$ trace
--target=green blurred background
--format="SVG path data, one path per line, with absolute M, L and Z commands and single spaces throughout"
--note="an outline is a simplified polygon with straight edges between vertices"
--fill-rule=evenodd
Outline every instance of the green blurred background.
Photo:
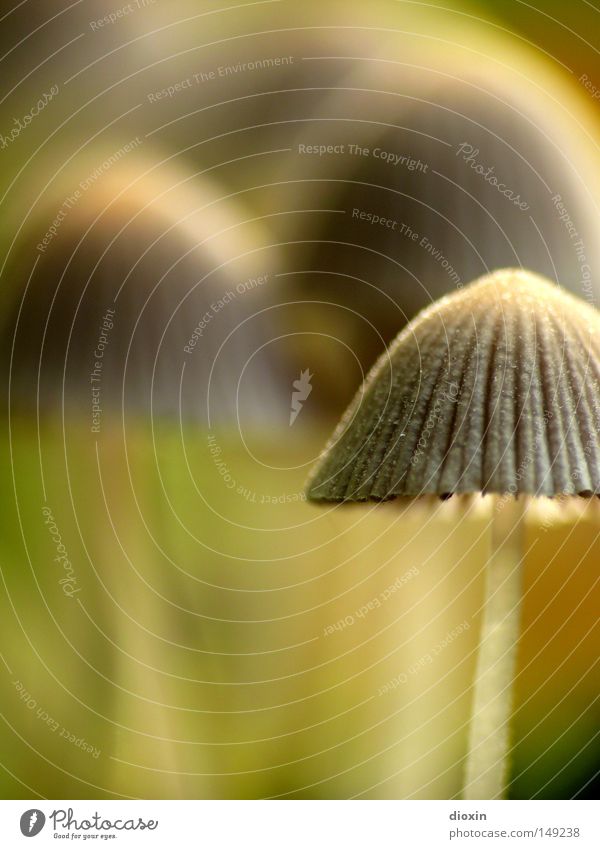
M 2 293 L 1 656 L 0 789 L 4 798 L 453 798 L 459 796 L 489 533 L 487 500 L 324 508 L 305 503 L 302 489 L 310 467 L 371 363 L 419 308 L 492 268 L 519 264 L 547 275 L 595 305 L 598 295 L 599 9 L 595 3 L 319 2 L 195 3 L 190 0 L 26 2 L 1 12 L 0 144 Z M 519 656 L 510 795 L 515 798 L 593 798 L 600 761 L 598 690 L 598 522 L 594 516 L 565 508 L 529 525 L 523 631 Z M 465 143 L 528 205 L 519 211 L 459 155 Z M 312 390 L 290 425 L 294 384 L 308 368 Z M 355 208 L 398 223 L 394 228 L 357 220 Z M 421 161 L 419 170 L 381 158 L 375 150 Z M 59 90 L 31 121 L 24 118 L 53 85 Z M 327 148 L 322 155 L 302 152 L 310 144 Z

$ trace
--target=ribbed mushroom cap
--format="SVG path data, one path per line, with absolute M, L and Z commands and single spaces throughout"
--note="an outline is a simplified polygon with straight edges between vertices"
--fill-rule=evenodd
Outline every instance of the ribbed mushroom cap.
M 307 485 L 310 500 L 344 501 L 382 500 L 399 496 L 442 495 L 473 492 L 547 495 L 600 493 L 600 312 L 549 281 L 527 271 L 507 269 L 486 276 L 426 308 L 406 327 L 376 363 L 333 434 Z

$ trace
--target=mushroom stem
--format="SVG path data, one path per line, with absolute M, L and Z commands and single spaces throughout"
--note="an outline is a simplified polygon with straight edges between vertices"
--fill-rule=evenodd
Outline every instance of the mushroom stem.
M 476 670 L 463 795 L 463 799 L 492 799 L 505 797 L 509 763 L 509 725 L 512 709 L 512 691 L 520 626 L 524 548 L 524 518 L 526 507 L 526 497 L 516 498 L 496 497 L 493 506 L 491 534 L 491 552 L 486 568 L 486 581 L 482 623 Z

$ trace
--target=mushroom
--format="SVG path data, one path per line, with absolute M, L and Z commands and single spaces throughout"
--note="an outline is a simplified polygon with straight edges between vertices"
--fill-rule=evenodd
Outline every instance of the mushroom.
M 381 501 L 401 497 L 415 498 L 434 494 L 442 498 L 469 493 L 492 495 L 491 552 L 487 563 L 483 614 L 474 685 L 463 798 L 500 798 L 505 796 L 509 763 L 509 726 L 520 615 L 524 553 L 523 531 L 531 497 L 600 495 L 600 319 L 597 310 L 543 277 L 521 270 L 506 269 L 489 274 L 423 310 L 401 333 L 374 366 L 338 426 L 307 483 L 308 499 L 329 502 Z

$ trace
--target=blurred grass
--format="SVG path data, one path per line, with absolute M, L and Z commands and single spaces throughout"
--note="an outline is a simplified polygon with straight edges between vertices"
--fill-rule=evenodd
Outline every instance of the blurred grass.
M 44 502 L 36 432 L 30 422 L 13 420 L 11 451 L 4 428 L 1 485 L 3 509 L 0 550 L 3 580 L 2 653 L 13 674 L 3 670 L 3 764 L 0 793 L 12 799 L 34 791 L 49 797 L 258 797 L 284 794 L 296 797 L 450 798 L 459 791 L 482 585 L 479 573 L 487 551 L 484 513 L 464 518 L 452 504 L 406 511 L 400 504 L 326 509 L 300 502 L 264 505 L 262 494 L 300 491 L 306 470 L 273 471 L 252 460 L 234 435 L 217 435 L 232 476 L 256 493 L 255 501 L 227 490 L 207 449 L 206 433 L 186 432 L 162 422 L 153 431 L 128 422 L 126 444 L 119 429 L 105 426 L 97 444 L 83 423 L 69 420 L 64 441 L 58 422 L 42 422 L 40 442 L 46 497 L 72 562 L 80 593 L 68 599 L 58 584 L 60 569 L 41 512 Z M 529 564 L 517 708 L 514 796 L 573 794 L 590 776 L 597 758 L 594 661 L 597 630 L 597 527 L 582 521 L 553 563 L 550 559 L 567 535 L 559 525 L 540 537 Z M 324 435 L 298 432 L 251 442 L 254 450 L 274 467 L 305 463 L 322 443 Z M 19 700 L 16 679 L 58 724 L 102 751 L 97 759 L 61 738 Z M 415 566 L 419 572 L 379 607 L 360 618 L 353 614 Z M 429 662 L 424 659 L 465 619 L 471 626 Z M 403 672 L 407 682 L 380 696 L 377 690 Z M 327 627 L 350 615 L 355 623 L 325 636 Z

